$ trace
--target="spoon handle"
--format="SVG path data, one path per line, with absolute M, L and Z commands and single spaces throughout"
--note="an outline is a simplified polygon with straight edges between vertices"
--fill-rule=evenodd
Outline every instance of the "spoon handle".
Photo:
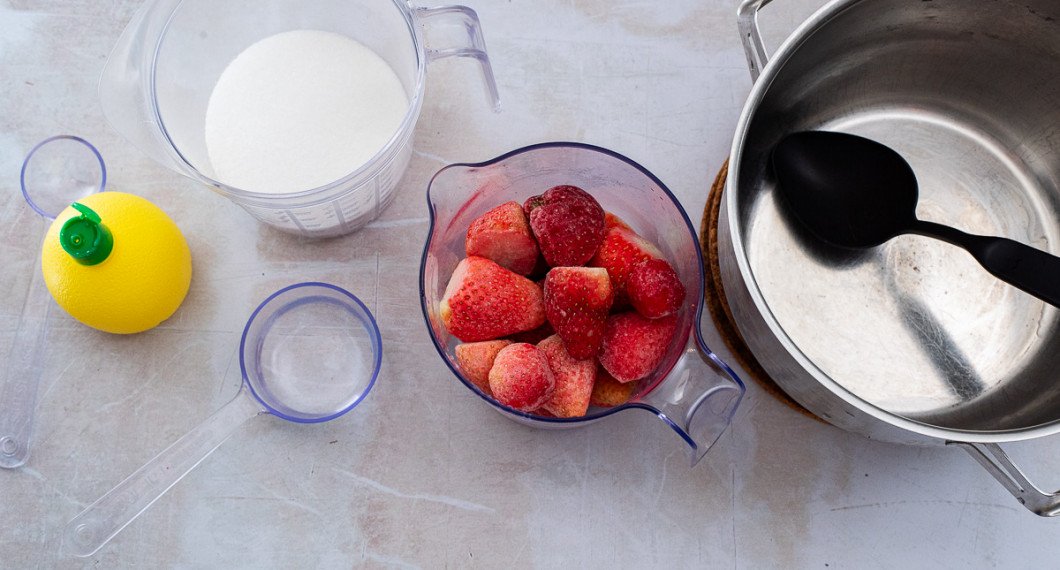
M 135 519 L 225 441 L 236 429 L 249 419 L 263 413 L 263 407 L 242 387 L 237 396 L 191 431 L 179 439 L 71 520 L 64 530 L 63 549 L 78 557 L 91 556 Z
M 1060 307 L 1060 258 L 1011 239 L 969 234 L 948 226 L 919 220 L 913 228 L 914 233 L 937 238 L 965 249 L 992 275 L 1054 306 Z
M 0 468 L 14 469 L 23 465 L 28 458 L 36 411 L 40 380 L 44 365 L 42 361 L 47 330 L 47 322 L 53 301 L 43 280 L 39 260 L 35 266 L 29 289 L 9 357 L 0 376 L 5 376 L 0 385 Z

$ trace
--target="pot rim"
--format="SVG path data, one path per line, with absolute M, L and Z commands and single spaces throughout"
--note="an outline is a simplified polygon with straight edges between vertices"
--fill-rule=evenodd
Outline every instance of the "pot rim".
M 1060 433 L 1060 419 L 1035 426 L 1015 429 L 988 431 L 945 428 L 911 419 L 888 411 L 859 397 L 835 381 L 802 352 L 788 336 L 770 309 L 761 292 L 751 270 L 742 239 L 736 192 L 725 192 L 723 215 L 727 217 L 734 258 L 745 286 L 756 310 L 771 333 L 793 360 L 819 384 L 849 405 L 887 424 L 922 435 L 947 441 L 971 443 L 998 443 L 1028 440 Z M 725 189 L 738 187 L 741 160 L 751 118 L 758 108 L 780 70 L 803 43 L 812 39 L 812 35 L 847 8 L 864 0 L 832 0 L 798 26 L 781 44 L 763 67 L 747 98 L 738 120 L 729 157 L 729 167 Z

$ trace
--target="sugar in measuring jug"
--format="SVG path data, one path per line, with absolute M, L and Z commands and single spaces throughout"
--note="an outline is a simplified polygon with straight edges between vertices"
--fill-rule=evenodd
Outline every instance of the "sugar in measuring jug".
M 326 0 L 309 4 L 295 0 L 269 0 L 251 5 L 205 0 L 149 0 L 136 14 L 112 52 L 100 80 L 100 97 L 105 115 L 114 128 L 159 163 L 203 183 L 236 202 L 257 219 L 280 230 L 315 238 L 349 233 L 372 221 L 390 202 L 411 157 L 413 132 L 422 106 L 426 63 L 443 57 L 470 57 L 480 64 L 488 96 L 495 110 L 500 101 L 476 12 L 461 5 L 421 9 L 404 0 Z M 428 27 L 435 40 L 426 41 Z
M 210 95 L 205 118 L 205 141 L 208 159 L 217 179 L 231 186 L 266 193 L 289 193 L 325 185 L 366 164 L 401 126 L 409 100 L 394 70 L 376 53 L 355 40 L 339 34 L 315 30 L 296 30 L 265 37 L 244 50 L 224 69 Z

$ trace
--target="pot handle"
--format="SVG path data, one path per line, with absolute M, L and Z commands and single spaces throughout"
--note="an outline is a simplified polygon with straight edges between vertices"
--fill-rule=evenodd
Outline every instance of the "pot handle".
M 745 387 L 735 372 L 707 347 L 702 337 L 699 327 L 693 327 L 694 331 L 683 353 L 668 376 L 642 400 L 628 406 L 632 408 L 642 408 L 655 414 L 680 436 L 689 447 L 691 466 L 697 464 L 728 427 L 745 393 Z
M 961 447 L 966 451 L 981 465 L 1025 507 L 1039 516 L 1050 517 L 1060 515 L 1060 491 L 1053 493 L 1047 493 L 1028 480 L 1024 473 L 1013 463 L 999 445 L 991 443 L 981 443 L 947 442 L 947 445 L 956 445 Z
M 757 19 L 759 10 L 773 0 L 744 0 L 737 9 L 737 19 L 740 35 L 748 62 L 748 66 L 753 82 L 756 82 L 762 70 L 768 62 L 768 56 L 759 29 Z
M 500 111 L 500 96 L 484 40 L 481 23 L 476 12 L 469 7 L 456 5 L 433 7 L 419 7 L 410 5 L 413 16 L 423 31 L 425 52 L 428 62 L 450 57 L 465 57 L 477 60 L 480 65 L 487 96 L 495 112 Z M 434 39 L 427 37 L 427 32 L 432 30 Z

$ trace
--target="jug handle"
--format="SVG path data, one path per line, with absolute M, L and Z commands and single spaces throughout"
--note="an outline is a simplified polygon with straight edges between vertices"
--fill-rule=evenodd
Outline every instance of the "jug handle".
M 741 39 L 747 59 L 749 71 L 753 82 L 757 82 L 759 75 L 768 62 L 769 57 L 762 39 L 757 20 L 759 10 L 773 0 L 744 0 L 737 9 L 737 21 Z
M 1046 493 L 1030 481 L 1022 471 L 1011 460 L 998 444 L 990 443 L 950 442 L 946 445 L 955 445 L 964 449 L 1018 500 L 1026 508 L 1039 516 L 1050 517 L 1060 515 L 1060 492 Z
M 424 36 L 424 45 L 427 62 L 452 57 L 466 57 L 479 61 L 488 98 L 495 113 L 500 110 L 500 97 L 491 63 L 487 51 L 480 21 L 476 12 L 467 6 L 453 5 L 434 7 L 418 7 L 410 5 L 414 19 L 424 30 L 446 27 L 458 33 L 446 35 L 445 41 L 432 42 Z
M 733 370 L 707 347 L 697 325 L 684 351 L 667 377 L 642 400 L 631 405 L 654 413 L 679 435 L 689 447 L 691 465 L 698 463 L 729 426 L 746 390 L 742 382 Z M 703 318 L 701 306 L 696 323 Z

